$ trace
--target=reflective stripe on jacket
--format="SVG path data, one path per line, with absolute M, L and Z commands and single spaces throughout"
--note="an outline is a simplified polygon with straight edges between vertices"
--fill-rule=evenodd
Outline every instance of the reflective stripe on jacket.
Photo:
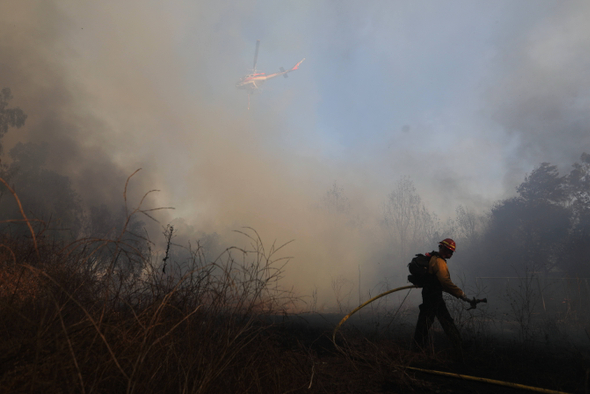
M 429 273 L 434 274 L 437 278 L 441 285 L 443 290 L 444 291 L 458 298 L 464 296 L 465 294 L 461 289 L 452 282 L 448 268 L 445 260 L 439 256 L 435 255 L 431 257 L 429 264 Z

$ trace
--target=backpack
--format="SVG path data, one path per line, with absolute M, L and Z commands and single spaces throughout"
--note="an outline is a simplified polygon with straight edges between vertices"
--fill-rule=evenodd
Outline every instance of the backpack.
M 408 281 L 415 285 L 415 286 L 422 287 L 425 285 L 428 279 L 431 274 L 428 273 L 429 264 L 432 254 L 429 253 L 425 255 L 423 254 L 416 254 L 415 256 L 408 265 L 409 270 L 411 275 L 408 276 Z

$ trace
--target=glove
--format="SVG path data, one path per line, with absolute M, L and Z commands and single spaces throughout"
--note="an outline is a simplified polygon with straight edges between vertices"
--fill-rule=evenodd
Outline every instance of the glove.
M 472 299 L 468 298 L 465 294 L 460 298 L 464 301 L 469 303 L 470 304 L 470 308 L 468 308 L 468 310 L 475 309 L 478 302 L 474 296 Z

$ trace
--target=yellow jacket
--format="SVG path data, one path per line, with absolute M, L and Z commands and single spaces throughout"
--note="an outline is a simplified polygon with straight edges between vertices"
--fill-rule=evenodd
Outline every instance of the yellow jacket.
M 451 281 L 450 274 L 445 259 L 435 255 L 431 257 L 429 264 L 429 273 L 436 275 L 438 280 L 442 286 L 442 290 L 458 298 L 464 297 L 465 293 L 457 286 Z

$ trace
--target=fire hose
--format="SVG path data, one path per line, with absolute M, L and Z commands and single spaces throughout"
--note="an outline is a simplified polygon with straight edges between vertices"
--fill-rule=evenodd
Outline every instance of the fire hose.
M 359 306 L 352 311 L 342 319 L 333 332 L 332 341 L 337 348 L 339 349 L 335 339 L 337 333 L 342 324 L 350 317 L 359 310 L 376 300 L 382 297 L 392 293 L 398 291 L 406 289 L 418 288 L 418 286 L 412 285 L 401 287 L 394 289 L 390 290 L 383 293 L 372 298 Z
M 408 366 L 404 366 L 404 368 L 421 372 L 470 380 L 516 388 L 539 392 L 549 394 L 569 394 L 564 392 L 529 386 L 508 382 L 459 374 L 418 368 Z M 419 288 L 419 286 L 409 285 L 389 290 L 372 298 L 360 305 L 344 317 L 335 328 L 333 332 L 332 341 L 337 349 L 342 352 L 344 351 L 336 344 L 336 335 L 339 329 L 345 321 L 349 319 L 352 315 L 367 305 L 382 297 L 401 290 Z M 487 303 L 487 298 L 481 299 L 476 299 L 474 298 L 469 301 L 470 306 L 467 310 L 475 309 L 478 303 Z
M 385 292 L 372 298 L 359 306 L 352 311 L 342 319 L 335 329 L 332 337 L 332 341 L 337 347 L 335 339 L 337 333 L 342 324 L 355 313 L 367 305 L 378 299 L 391 293 L 406 289 L 421 288 L 418 286 L 410 285 L 393 289 Z M 487 298 L 481 299 L 477 299 L 473 298 L 472 300 L 468 301 L 471 307 L 466 310 L 476 309 L 477 303 L 487 303 Z
M 524 385 L 516 383 L 507 382 L 493 379 L 484 378 L 447 372 L 432 370 L 423 369 L 414 367 L 406 366 L 405 368 L 412 370 L 433 374 L 452 377 L 462 379 L 475 381 L 503 386 L 549 394 L 569 394 L 569 393 L 547 389 Z

